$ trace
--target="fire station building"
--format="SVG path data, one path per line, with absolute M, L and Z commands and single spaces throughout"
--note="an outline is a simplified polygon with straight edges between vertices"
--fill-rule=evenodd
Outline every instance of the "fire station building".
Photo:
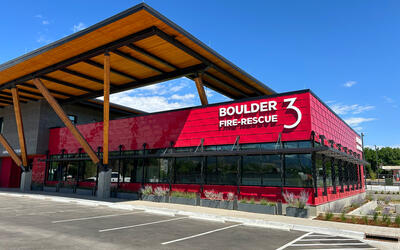
M 1 144 L 0 187 L 20 187 L 22 191 L 37 189 L 96 195 L 101 198 L 109 197 L 110 193 L 135 194 L 145 185 L 158 186 L 202 194 L 207 190 L 235 193 L 239 197 L 283 201 L 282 194 L 287 191 L 297 194 L 304 190 L 308 191 L 310 206 L 319 206 L 365 193 L 364 165 L 361 136 L 347 124 L 310 90 L 277 93 L 236 66 L 146 4 L 139 4 L 102 22 L 20 57 L 0 65 L 0 100 Z M 109 103 L 110 94 L 155 84 L 180 77 L 190 78 L 197 88 L 201 106 L 156 113 L 150 113 Z M 209 104 L 204 86 L 231 98 L 230 102 Z M 104 96 L 104 102 L 94 99 Z

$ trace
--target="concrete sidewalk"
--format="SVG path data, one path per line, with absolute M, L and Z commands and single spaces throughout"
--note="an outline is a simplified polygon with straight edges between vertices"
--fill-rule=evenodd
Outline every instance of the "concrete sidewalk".
M 126 210 L 141 209 L 150 212 L 173 216 L 178 215 L 185 215 L 201 219 L 219 221 L 226 221 L 242 223 L 247 225 L 277 229 L 286 230 L 296 230 L 308 232 L 322 233 L 359 239 L 364 239 L 366 234 L 371 235 L 398 238 L 400 238 L 400 228 L 393 228 L 363 225 L 324 221 L 290 217 L 285 216 L 251 213 L 233 210 L 218 209 L 198 206 L 192 206 L 168 203 L 159 203 L 139 200 L 135 201 L 126 201 L 118 199 L 103 200 L 99 200 L 93 197 L 75 195 L 69 195 L 65 198 L 65 194 L 40 192 L 35 191 L 28 193 L 22 193 L 16 190 L 8 190 L 0 189 L 0 195 L 11 196 L 24 196 L 32 198 L 53 200 L 59 202 L 72 202 L 89 206 L 106 206 Z

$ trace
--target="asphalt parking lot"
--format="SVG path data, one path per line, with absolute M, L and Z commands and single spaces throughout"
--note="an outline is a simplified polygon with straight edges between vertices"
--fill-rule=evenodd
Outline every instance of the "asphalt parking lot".
M 0 249 L 280 249 L 356 249 L 376 249 L 364 243 L 353 239 L 294 231 L 285 231 L 245 226 L 237 223 L 225 223 L 193 219 L 183 216 L 169 216 L 149 213 L 139 210 L 129 211 L 100 206 L 96 207 L 76 204 L 34 199 L 27 197 L 10 197 L 0 196 Z

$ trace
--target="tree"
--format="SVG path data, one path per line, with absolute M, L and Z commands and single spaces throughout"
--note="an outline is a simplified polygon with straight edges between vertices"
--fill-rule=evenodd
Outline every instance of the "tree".
M 378 148 L 377 150 L 369 148 L 365 148 L 364 151 L 365 160 L 371 164 L 370 166 L 366 166 L 368 171 L 367 171 L 370 176 L 372 176 L 371 173 L 377 174 L 378 173 L 383 173 L 381 169 L 378 167 L 383 166 L 400 166 L 400 148 L 382 147 L 383 148 Z

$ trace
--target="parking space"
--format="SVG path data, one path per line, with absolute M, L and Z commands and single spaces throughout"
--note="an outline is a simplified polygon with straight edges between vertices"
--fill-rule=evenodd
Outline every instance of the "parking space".
M 278 249 L 279 250 L 285 250 L 316 249 L 346 249 L 348 250 L 353 249 L 376 250 L 379 248 L 375 248 L 364 242 L 354 239 L 342 237 L 328 235 L 315 233 L 307 233 L 294 240 L 290 242 Z
M 85 206 L 73 203 L 64 203 L 47 200 L 39 200 L 26 197 L 8 197 L 0 196 L 0 249 L 189 249 L 324 249 L 337 242 L 337 248 L 345 248 L 341 243 L 359 243 L 352 239 L 338 238 L 333 239 L 329 236 L 305 234 L 304 232 L 275 230 L 263 228 L 249 227 L 241 224 L 229 222 L 225 223 L 193 219 L 185 216 L 170 216 L 148 213 L 142 210 L 129 211 L 100 206 Z M 349 244 L 355 248 L 359 248 L 365 245 Z

